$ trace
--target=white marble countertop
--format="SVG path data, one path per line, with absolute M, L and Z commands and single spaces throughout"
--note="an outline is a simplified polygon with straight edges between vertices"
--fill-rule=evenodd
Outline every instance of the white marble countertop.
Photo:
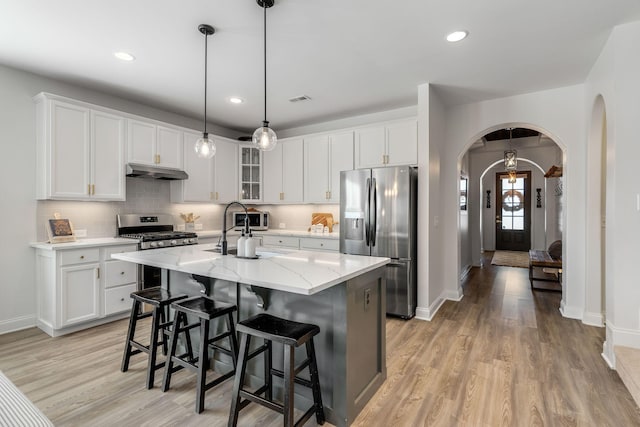
M 113 254 L 112 258 L 176 271 L 283 291 L 306 295 L 311 295 L 389 263 L 389 258 L 351 255 L 329 252 L 257 248 L 258 259 L 243 259 L 230 255 L 224 256 L 218 253 L 207 251 L 215 248 L 215 244 L 202 244 L 198 245 Z
M 271 229 L 267 230 L 252 230 L 252 234 L 256 236 L 271 235 L 316 238 L 339 239 L 339 232 L 327 233 L 313 233 L 306 230 L 276 229 Z M 199 230 L 194 232 L 200 237 L 206 238 L 209 237 L 217 237 L 222 235 L 222 230 Z M 227 236 L 240 235 L 240 231 L 231 230 L 227 232 Z
M 58 250 L 80 248 L 94 247 L 130 244 L 136 246 L 137 244 L 137 240 L 128 238 L 106 237 L 100 238 L 80 238 L 73 242 L 57 243 L 53 244 L 46 242 L 34 242 L 30 243 L 31 247 L 39 249 L 52 250 Z

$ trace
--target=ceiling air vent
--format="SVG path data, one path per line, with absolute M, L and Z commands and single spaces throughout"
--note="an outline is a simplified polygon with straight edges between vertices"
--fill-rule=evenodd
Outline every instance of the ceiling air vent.
M 309 100 L 312 99 L 308 96 L 306 95 L 303 95 L 299 96 L 293 97 L 289 99 L 289 102 L 297 102 Z

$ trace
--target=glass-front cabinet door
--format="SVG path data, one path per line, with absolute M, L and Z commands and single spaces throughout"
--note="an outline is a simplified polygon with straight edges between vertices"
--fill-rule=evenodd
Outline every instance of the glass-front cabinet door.
M 249 146 L 239 146 L 240 154 L 240 193 L 239 197 L 242 201 L 251 202 L 258 202 L 262 200 L 262 152 L 256 148 Z

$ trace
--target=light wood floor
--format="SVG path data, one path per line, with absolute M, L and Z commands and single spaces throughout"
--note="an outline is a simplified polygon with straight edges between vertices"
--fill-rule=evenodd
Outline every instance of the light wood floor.
M 465 296 L 460 303 L 446 301 L 432 322 L 389 319 L 387 323 L 387 355 L 388 379 L 353 424 L 358 426 L 640 426 L 640 411 L 616 373 L 608 368 L 601 356 L 604 329 L 586 326 L 579 321 L 562 318 L 559 312 L 560 293 L 530 292 L 527 269 L 490 266 L 491 253 L 487 253 L 485 268 L 473 268 L 463 284 Z M 134 357 L 129 373 L 121 373 L 119 368 L 127 322 L 120 321 L 52 340 L 36 328 L 0 336 L 0 369 L 58 426 L 88 426 L 191 425 L 226 426 L 232 383 L 228 381 L 207 394 L 205 413 L 194 414 L 194 375 L 182 372 L 175 375 L 171 391 L 160 392 L 161 373 L 153 390 L 144 389 L 145 359 L 141 356 Z M 241 425 L 281 426 L 280 416 L 255 405 L 241 411 Z

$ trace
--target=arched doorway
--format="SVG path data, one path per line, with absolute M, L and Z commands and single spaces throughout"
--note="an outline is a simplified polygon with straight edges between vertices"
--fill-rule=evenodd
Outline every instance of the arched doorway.
M 563 240 L 563 206 L 562 179 L 544 179 L 545 172 L 552 166 L 563 167 L 565 155 L 563 147 L 551 138 L 545 135 L 545 130 L 535 126 L 521 124 L 504 124 L 487 129 L 478 139 L 469 143 L 464 152 L 460 155 L 458 164 L 460 175 L 469 175 L 469 205 L 466 219 L 461 214 L 458 223 L 459 243 L 460 277 L 471 267 L 463 263 L 470 258 L 473 266 L 480 266 L 483 250 L 495 250 L 494 235 L 495 226 L 496 193 L 495 186 L 491 187 L 487 185 L 487 179 L 493 173 L 491 180 L 495 181 L 495 171 L 504 171 L 503 152 L 506 144 L 482 141 L 483 136 L 497 130 L 509 127 L 524 127 L 540 134 L 530 138 L 523 143 L 514 142 L 514 147 L 518 149 L 519 170 L 530 170 L 537 177 L 531 186 L 532 210 L 536 216 L 534 237 L 530 248 L 546 250 L 549 244 L 556 240 Z M 482 144 L 487 147 L 494 143 L 492 148 L 478 148 Z M 474 151 L 479 154 L 475 156 L 481 160 L 473 160 Z M 469 225 L 464 224 L 465 219 Z

